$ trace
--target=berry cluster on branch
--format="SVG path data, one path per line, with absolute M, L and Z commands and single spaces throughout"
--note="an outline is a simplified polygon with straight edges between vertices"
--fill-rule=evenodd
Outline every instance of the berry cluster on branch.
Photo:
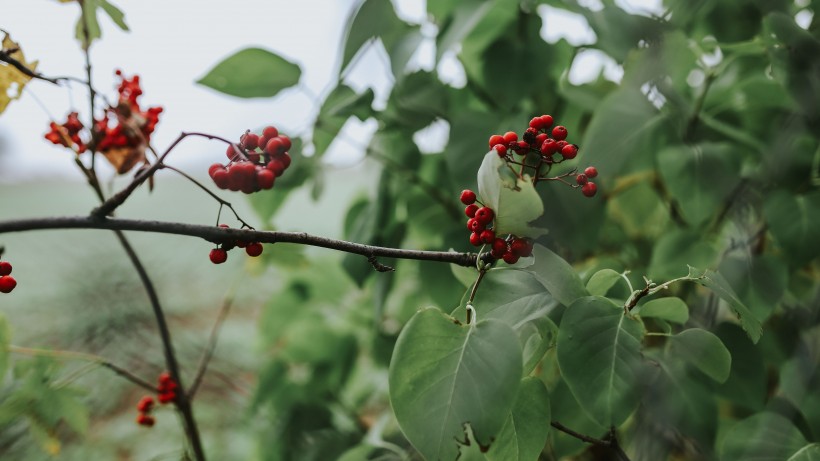
M 0 293 L 9 293 L 16 287 L 17 283 L 15 279 L 10 275 L 12 271 L 12 266 L 9 262 L 5 261 L 0 261 Z
M 466 205 L 465 213 L 468 218 L 467 227 L 471 232 L 469 239 L 471 244 L 478 247 L 484 244 L 491 245 L 491 253 L 494 258 L 502 260 L 508 264 L 514 264 L 522 257 L 527 257 L 532 254 L 533 244 L 531 240 L 509 234 L 505 237 L 496 235 L 494 223 L 495 212 L 489 207 L 479 202 L 475 192 L 471 190 L 463 190 L 460 197 L 461 202 Z
M 247 194 L 270 189 L 274 186 L 275 180 L 291 165 L 291 158 L 288 151 L 292 146 L 291 140 L 286 136 L 280 134 L 276 127 L 268 126 L 263 129 L 261 136 L 249 131 L 242 136 L 239 143 L 229 145 L 226 154 L 229 160 L 228 164 L 224 165 L 217 163 L 211 165 L 208 172 L 217 187 L 233 191 L 241 191 Z
M 136 406 L 138 413 L 136 420 L 137 424 L 148 427 L 152 427 L 155 423 L 157 419 L 151 414 L 156 405 L 156 401 L 163 405 L 176 401 L 178 385 L 168 372 L 163 372 L 158 376 L 157 395 L 157 400 L 154 399 L 153 396 L 143 396 L 139 401 Z
M 210 251 L 209 256 L 210 261 L 214 264 L 221 264 L 227 261 L 227 252 L 235 247 L 244 248 L 247 255 L 253 257 L 257 257 L 261 255 L 263 251 L 263 245 L 259 242 L 246 242 L 242 240 L 237 240 L 236 242 L 228 243 L 223 243 Z M 219 227 L 226 228 L 230 227 L 226 224 L 220 224 Z

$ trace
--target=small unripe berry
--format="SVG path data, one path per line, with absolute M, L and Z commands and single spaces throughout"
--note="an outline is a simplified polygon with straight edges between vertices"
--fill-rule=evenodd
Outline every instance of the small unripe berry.
M 567 129 L 563 126 L 558 126 L 554 127 L 552 131 L 552 137 L 557 140 L 565 140 L 568 134 Z
M 473 231 L 470 235 L 469 240 L 472 245 L 476 246 L 480 246 L 482 242 L 481 241 L 479 233 Z
M 269 139 L 273 138 L 278 136 L 279 134 L 278 130 L 273 126 L 266 126 L 263 130 L 263 136 Z
M 491 244 L 495 239 L 495 235 L 494 231 L 486 229 L 480 233 L 479 236 L 482 243 L 487 244 Z
M 511 131 L 510 132 L 506 132 L 503 136 L 504 142 L 508 144 L 511 143 L 516 142 L 518 139 L 517 133 Z
M 486 207 L 479 208 L 476 212 L 474 219 L 479 222 L 485 225 L 489 223 L 493 220 L 494 216 L 494 212 L 491 208 L 484 206 Z
M 5 293 L 9 293 L 16 287 L 17 283 L 15 279 L 10 275 L 0 276 L 0 292 Z
M 493 148 L 496 152 L 499 157 L 505 157 L 507 152 L 507 147 L 502 144 L 498 144 L 493 147 Z
M 584 170 L 584 174 L 589 178 L 595 178 L 598 174 L 598 172 L 596 168 L 592 166 L 589 167 L 588 167 Z
M 468 218 L 472 218 L 474 217 L 476 212 L 479 208 L 480 207 L 476 204 L 475 203 L 468 205 L 465 209 L 465 214 Z
M 213 264 L 219 264 L 224 263 L 227 259 L 227 252 L 223 249 L 219 248 L 215 248 L 210 251 L 209 258 Z
M 588 182 L 588 177 L 584 174 L 580 174 L 576 176 L 576 181 L 578 185 L 582 185 L 582 186 Z
M 572 144 L 568 144 L 563 147 L 561 151 L 562 156 L 566 159 L 574 159 L 577 155 L 578 150 L 577 146 L 576 146 Z
M 593 197 L 597 192 L 597 185 L 593 182 L 588 182 L 582 186 L 582 192 L 584 196 L 589 197 Z
M 11 274 L 12 270 L 12 266 L 9 262 L 5 261 L 0 261 L 0 276 L 5 276 Z
M 248 256 L 255 257 L 260 256 L 263 251 L 263 245 L 258 242 L 254 242 L 248 244 L 245 249 Z
M 504 144 L 505 142 L 504 137 L 499 135 L 492 135 L 489 139 L 489 147 L 492 148 L 497 145 L 500 144 Z
M 472 204 L 476 202 L 477 197 L 475 192 L 471 190 L 463 190 L 460 196 L 460 200 L 464 205 L 468 205 Z

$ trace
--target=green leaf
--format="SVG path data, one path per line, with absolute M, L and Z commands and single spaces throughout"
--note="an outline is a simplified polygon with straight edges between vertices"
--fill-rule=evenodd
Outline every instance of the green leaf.
M 725 436 L 720 450 L 721 460 L 728 461 L 742 460 L 755 461 L 774 461 L 791 460 L 792 456 L 803 450 L 807 442 L 801 433 L 793 423 L 779 414 L 768 412 L 762 412 L 746 419 L 733 426 Z
M 97 10 L 100 0 L 88 0 L 82 9 L 82 13 L 75 26 L 75 36 L 85 50 L 89 49 L 93 41 L 101 37 L 101 31 L 97 16 Z
M 675 297 L 666 297 L 652 300 L 644 304 L 633 310 L 633 313 L 639 315 L 643 318 L 651 318 L 660 319 L 679 324 L 683 324 L 689 319 L 689 312 L 688 307 L 682 299 Z
M 820 193 L 816 192 L 803 195 L 794 195 L 786 191 L 780 190 L 768 195 L 765 200 L 763 211 L 770 229 L 778 243 L 794 265 L 802 265 L 820 255 L 820 241 L 817 237 L 820 233 Z
M 799 450 L 793 455 L 789 457 L 787 461 L 820 461 L 820 443 L 813 443 L 805 446 Z
M 323 102 L 313 128 L 313 143 L 315 147 L 315 155 L 321 157 L 325 152 L 342 128 L 349 117 L 354 116 L 363 121 L 370 117 L 373 112 L 371 107 L 374 96 L 373 90 L 369 88 L 365 91 L 357 94 L 353 89 L 343 84 L 338 84 Z
M 458 441 L 466 438 L 465 425 L 469 423 L 477 442 L 488 448 L 503 426 L 518 393 L 521 374 L 521 353 L 516 336 L 510 327 L 497 320 L 487 319 L 468 325 L 462 325 L 435 308 L 428 308 L 418 312 L 407 324 L 399 336 L 389 370 L 390 398 L 396 418 L 405 436 L 425 458 L 433 460 L 455 460 L 460 450 Z
M 715 391 L 718 395 L 740 407 L 754 411 L 760 411 L 764 409 L 768 398 L 768 371 L 761 351 L 736 324 L 724 322 L 714 332 L 721 340 L 730 352 L 732 357 L 731 371 L 728 379 L 722 384 L 715 386 Z
M 694 230 L 687 230 L 675 229 L 669 231 L 659 238 L 654 245 L 647 275 L 654 280 L 669 280 L 684 275 L 684 268 L 688 266 L 712 267 L 718 258 L 718 251 L 714 243 L 704 233 Z
M 579 298 L 589 295 L 580 278 L 568 262 L 544 246 L 536 244 L 533 250 L 535 261 L 533 265 L 525 270 L 532 273 L 539 282 L 544 285 L 554 298 L 567 307 Z
M 578 403 L 568 387 L 565 380 L 560 380 L 550 392 L 551 404 L 551 414 L 552 418 L 580 433 L 597 436 L 605 433 L 606 429 L 591 419 Z M 556 459 L 563 459 L 577 454 L 588 447 L 586 443 L 563 432 L 557 431 L 551 431 L 551 444 Z
M 701 270 L 690 266 L 690 271 L 689 276 L 693 281 L 710 289 L 716 293 L 719 297 L 728 303 L 731 309 L 735 312 L 743 328 L 749 336 L 753 343 L 757 343 L 762 335 L 762 327 L 760 322 L 739 299 L 723 276 L 711 270 Z
M 9 350 L 11 331 L 6 317 L 0 313 L 0 385 L 2 385 L 9 363 Z
M 364 0 L 354 14 L 348 19 L 343 44 L 342 62 L 340 69 L 340 75 L 345 71 L 352 59 L 365 44 L 376 38 L 380 38 L 392 61 L 396 60 L 396 52 L 407 46 L 401 42 L 408 40 L 408 35 L 418 35 L 416 27 L 412 27 L 399 19 L 390 0 Z M 392 67 L 396 76 L 395 69 L 404 66 L 394 61 Z M 409 57 L 406 53 L 400 53 L 405 61 Z
M 301 71 L 299 66 L 270 51 L 259 48 L 246 48 L 222 60 L 203 77 L 197 81 L 197 83 L 229 95 L 243 98 L 264 97 L 272 97 L 276 95 L 282 90 L 295 85 L 299 82 Z
M 619 225 L 627 235 L 634 239 L 656 239 L 665 233 L 670 219 L 669 215 L 668 204 L 664 202 L 648 181 L 642 181 L 633 186 L 621 191 L 607 202 L 608 211 L 613 221 Z
M 674 198 L 680 205 L 684 218 L 696 228 L 708 219 L 719 212 L 724 205 L 725 201 L 739 182 L 739 159 L 734 155 L 735 149 L 731 144 L 704 143 L 700 145 L 683 145 L 667 147 L 658 154 L 658 165 L 668 189 Z
M 577 300 L 568 307 L 560 323 L 557 346 L 558 363 L 563 377 L 578 402 L 590 417 L 605 427 L 618 426 L 637 408 L 641 393 L 640 385 L 644 367 L 641 356 L 641 342 L 644 335 L 644 329 L 641 323 L 624 315 L 624 309 L 606 298 L 589 296 Z
M 436 38 L 436 62 L 440 60 L 443 54 L 455 46 L 459 44 L 472 32 L 493 6 L 493 2 L 486 0 L 469 0 L 465 1 L 454 2 L 451 6 L 451 10 L 446 12 L 448 16 L 447 21 L 441 25 L 440 31 Z M 438 2 L 429 2 L 428 6 L 428 10 L 435 9 L 429 4 L 444 3 L 440 1 Z M 440 18 L 444 13 L 440 11 L 433 15 Z
M 505 163 L 493 150 L 486 154 L 478 172 L 478 190 L 481 201 L 495 212 L 494 230 L 497 235 L 509 233 L 521 237 L 536 238 L 546 233 L 546 229 L 534 227 L 529 224 L 543 214 L 544 210 L 543 202 L 528 177 L 518 179 L 507 174 L 507 168 Z
M 124 13 L 118 8 L 106 0 L 95 0 L 99 2 L 99 5 L 119 28 L 124 31 L 128 31 L 129 29 L 124 19 Z
M 591 295 L 598 296 L 605 296 L 608 291 L 620 280 L 622 279 L 621 274 L 611 269 L 602 269 L 594 274 L 589 280 L 586 285 L 586 289 Z
M 388 99 L 387 106 L 382 113 L 382 121 L 388 125 L 397 125 L 412 131 L 416 131 L 425 127 L 438 118 L 444 116 L 447 112 L 448 99 L 447 94 L 447 88 L 438 78 L 436 73 L 424 71 L 418 71 L 403 77 L 393 88 Z
M 708 376 L 718 382 L 725 382 L 730 375 L 732 358 L 728 350 L 718 337 L 708 331 L 697 328 L 691 328 L 669 338 L 670 344 L 670 354 L 674 355 L 693 365 Z
M 510 415 L 501 430 L 495 443 L 486 455 L 487 461 L 536 460 L 546 444 L 549 433 L 550 409 L 549 394 L 541 379 L 531 377 L 522 380 L 519 392 Z
M 744 304 L 748 306 L 755 317 L 764 322 L 772 314 L 785 293 L 788 282 L 788 269 L 783 260 L 772 255 L 765 254 L 753 256 L 728 257 L 722 262 L 718 269 Z

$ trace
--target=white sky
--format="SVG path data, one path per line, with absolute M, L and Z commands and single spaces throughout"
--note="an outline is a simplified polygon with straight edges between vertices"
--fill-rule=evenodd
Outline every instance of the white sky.
M 114 69 L 121 68 L 127 75 L 140 74 L 144 92 L 142 105 L 160 105 L 165 108 L 151 143 L 161 151 L 182 131 L 202 131 L 237 139 L 244 130 L 274 124 L 286 133 L 297 134 L 309 128 L 317 109 L 310 94 L 323 94 L 335 80 L 338 69 L 338 54 L 345 21 L 356 0 L 310 0 L 290 1 L 234 0 L 230 2 L 209 2 L 193 9 L 190 2 L 150 0 L 138 1 L 114 0 L 124 13 L 131 32 L 122 32 L 104 15 L 99 16 L 104 36 L 92 46 L 93 79 L 97 89 L 114 96 Z M 80 87 L 72 91 L 34 80 L 27 87 L 27 93 L 0 115 L 0 140 L 6 155 L 0 156 L 0 182 L 63 177 L 79 178 L 71 153 L 44 140 L 50 117 L 63 122 L 65 114 L 74 108 L 87 118 L 87 98 Z M 84 58 L 73 36 L 79 8 L 73 4 L 63 4 L 53 0 L 0 0 L 0 27 L 10 32 L 29 58 L 41 61 L 38 70 L 46 75 L 70 75 L 84 77 Z M 273 99 L 242 99 L 225 96 L 194 83 L 221 59 L 247 46 L 265 47 L 301 65 L 303 73 L 300 85 L 309 90 L 291 88 Z M 575 44 L 591 43 L 596 38 L 582 17 L 544 6 L 539 11 L 545 19 L 544 37 L 552 42 L 563 36 Z M 382 58 L 374 51 L 360 61 L 350 83 L 356 88 L 374 87 L 378 98 L 385 98 L 391 83 Z M 187 140 L 176 149 L 170 161 L 177 166 L 197 168 L 223 159 L 224 147 L 202 140 Z M 603 67 L 608 78 L 619 80 L 621 69 L 600 52 L 589 50 L 580 54 L 569 75 L 576 82 L 592 79 Z M 406 20 L 422 22 L 427 6 L 423 0 L 395 0 L 400 15 Z M 336 142 L 327 159 L 347 163 L 363 155 L 354 146 Z M 660 0 L 617 1 L 622 7 L 638 12 L 660 11 Z M 437 68 L 455 85 L 463 78 L 459 63 L 453 58 Z M 348 138 L 362 138 L 374 129 L 374 124 L 347 123 Z M 419 50 L 415 66 L 426 68 L 432 67 L 432 40 Z M 595 9 L 595 0 L 583 2 Z

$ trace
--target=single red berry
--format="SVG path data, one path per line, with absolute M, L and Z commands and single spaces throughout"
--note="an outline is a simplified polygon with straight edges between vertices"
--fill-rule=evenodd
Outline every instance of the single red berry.
M 593 182 L 588 182 L 582 186 L 582 192 L 584 196 L 589 197 L 593 197 L 597 192 L 597 185 Z
M 476 204 L 475 203 L 468 205 L 465 209 L 465 214 L 468 218 L 472 218 L 474 217 L 476 212 L 479 208 L 480 207 Z
M 508 251 L 503 254 L 502 258 L 504 262 L 511 265 L 516 263 L 519 259 L 520 257 L 510 251 Z
M 0 292 L 5 293 L 9 293 L 16 287 L 17 283 L 15 279 L 10 275 L 0 276 Z
M 12 270 L 12 266 L 9 262 L 5 261 L 0 261 L 0 276 L 5 276 L 11 274 Z
M 521 155 L 525 155 L 529 150 L 530 146 L 528 142 L 521 140 L 523 141 L 518 141 L 514 147 L 512 148 L 516 151 L 515 152 Z
M 273 172 L 276 177 L 278 177 L 282 175 L 285 169 L 284 165 L 278 158 L 274 158 L 267 164 L 266 168 L 272 172 Z
M 460 200 L 464 205 L 468 205 L 472 204 L 476 202 L 477 197 L 475 192 L 471 190 L 463 190 L 460 196 Z
M 585 168 L 584 173 L 585 175 L 590 178 L 595 178 L 598 174 L 598 172 L 596 168 L 592 166 Z
M 145 396 L 140 399 L 137 405 L 137 409 L 139 412 L 146 413 L 150 412 L 153 409 L 155 402 L 152 396 Z
M 142 426 L 150 427 L 154 426 L 155 422 L 155 418 L 153 416 L 142 413 L 139 413 L 136 419 L 137 424 L 141 425 Z
M 507 251 L 507 243 L 504 239 L 496 237 L 492 243 L 492 255 L 497 259 L 501 259 Z
M 518 140 L 518 136 L 515 132 L 509 131 L 511 132 L 506 132 L 503 136 L 504 142 L 507 144 L 515 142 Z
M 259 162 L 260 158 L 260 154 L 256 152 L 247 152 L 246 155 L 249 161 L 255 164 Z
M 487 229 L 486 229 L 480 233 L 479 236 L 482 243 L 487 244 L 492 244 L 495 239 L 495 235 L 494 231 Z
M 542 155 L 547 156 L 554 154 L 558 151 L 558 146 L 555 140 L 551 138 L 547 138 L 541 145 L 541 151 Z
M 230 160 L 236 160 L 241 158 L 240 153 L 239 155 L 238 151 L 241 151 L 241 147 L 230 144 L 227 149 L 226 152 L 226 157 Z
M 493 147 L 499 157 L 505 157 L 507 152 L 507 148 L 504 144 L 498 144 Z
M 265 153 L 272 155 L 276 155 L 280 153 L 285 151 L 284 145 L 280 137 L 272 137 L 267 143 L 264 149 Z
M 275 179 L 275 173 L 265 168 L 257 171 L 257 185 L 262 189 L 267 190 L 271 189 L 274 185 Z
M 263 135 L 259 137 L 257 142 L 259 148 L 264 151 L 265 147 L 269 141 L 269 138 Z
M 499 135 L 492 135 L 489 139 L 489 147 L 492 148 L 497 145 L 506 143 L 505 142 L 504 137 Z
M 282 152 L 281 154 L 277 155 L 275 159 L 280 161 L 283 165 L 285 170 L 286 169 L 290 166 L 292 159 L 288 152 Z
M 535 117 L 531 119 L 529 123 L 529 127 L 534 129 L 538 131 L 544 128 L 543 121 L 540 117 Z
M 563 140 L 567 138 L 568 133 L 567 129 L 563 126 L 558 126 L 554 127 L 552 131 L 552 137 L 557 140 Z
M 583 185 L 589 182 L 588 177 L 584 174 L 580 174 L 576 176 L 576 181 L 578 185 Z
M 224 170 L 225 168 L 222 164 L 218 163 L 214 163 L 209 167 L 208 172 L 210 177 L 213 178 L 214 172 L 221 170 Z
M 263 130 L 263 136 L 269 139 L 272 138 L 277 137 L 279 134 L 278 130 L 273 126 L 266 126 Z
M 291 139 L 287 136 L 283 135 L 278 136 L 282 142 L 284 147 L 284 151 L 289 151 L 292 147 L 292 143 Z
M 172 391 L 169 391 L 165 392 L 160 392 L 158 395 L 158 400 L 160 404 L 166 404 L 171 402 L 176 399 L 176 393 Z
M 482 242 L 481 243 L 480 234 L 477 232 L 472 232 L 470 235 L 469 239 L 470 243 L 474 246 L 480 246 Z
M 576 145 L 572 144 L 567 144 L 562 148 L 561 152 L 562 156 L 566 159 L 574 159 L 577 155 L 578 149 Z
M 169 372 L 162 372 L 158 377 L 158 382 L 161 384 L 165 384 L 173 382 L 173 380 Z
M 468 222 L 468 229 L 472 231 L 473 232 L 479 233 L 485 229 L 486 225 L 475 218 L 471 218 Z
M 229 184 L 229 172 L 223 168 L 224 169 L 214 171 L 214 172 L 211 176 L 216 186 L 221 189 L 227 189 Z
M 215 248 L 210 251 L 209 258 L 213 264 L 219 264 L 224 263 L 227 259 L 227 252 L 223 249 L 219 248 Z
M 538 133 L 540 134 L 536 135 L 535 142 L 535 146 L 541 146 L 546 139 L 548 139 L 548 135 L 545 133 Z
M 248 244 L 245 249 L 247 254 L 252 257 L 256 257 L 262 254 L 263 250 L 263 245 L 258 242 L 254 242 Z
M 542 121 L 543 127 L 545 129 L 549 128 L 553 123 L 553 117 L 550 115 L 543 115 L 540 117 Z
M 526 240 L 518 238 L 515 238 L 510 244 L 510 252 L 519 257 L 523 256 L 527 253 L 528 245 Z
M 564 140 L 558 140 L 556 144 L 559 152 L 566 146 L 568 145 L 568 142 Z
M 258 141 L 259 143 L 259 136 L 254 133 L 248 133 L 243 136 L 242 140 L 242 144 L 245 149 L 251 150 L 255 149 L 259 146 Z
M 485 206 L 486 207 L 479 208 L 476 212 L 474 219 L 484 225 L 488 224 L 492 221 L 494 217 L 494 213 L 492 209 Z

